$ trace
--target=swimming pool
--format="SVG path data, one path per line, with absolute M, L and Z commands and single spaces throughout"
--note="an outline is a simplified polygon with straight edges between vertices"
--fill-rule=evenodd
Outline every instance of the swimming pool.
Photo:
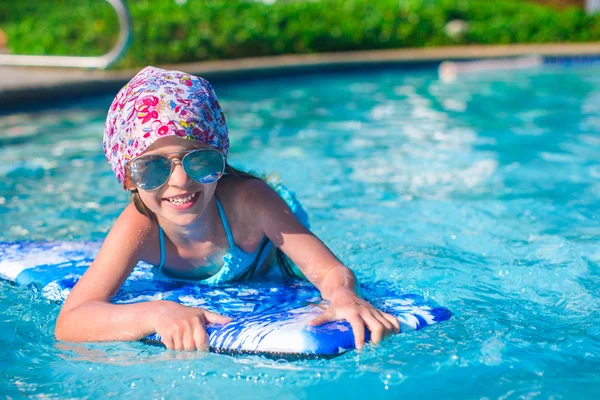
M 53 341 L 53 328 L 60 307 L 27 290 L 0 281 L 0 371 L 0 391 L 4 396 L 175 398 L 409 398 L 438 396 L 442 398 L 590 398 L 600 393 L 600 230 L 597 213 L 600 208 L 600 78 L 598 68 L 548 68 L 478 74 L 448 84 L 438 80 L 434 70 L 372 70 L 360 73 L 328 74 L 215 85 L 230 126 L 232 165 L 261 172 L 277 171 L 310 212 L 312 228 L 362 280 L 389 280 L 405 291 L 433 298 L 456 313 L 451 321 L 419 331 L 396 336 L 380 346 L 330 360 L 289 361 L 192 353 L 176 354 L 138 343 L 68 345 Z M 128 200 L 114 178 L 101 150 L 102 126 L 111 95 L 48 111 L 0 116 L 0 200 L 0 240 L 101 239 Z

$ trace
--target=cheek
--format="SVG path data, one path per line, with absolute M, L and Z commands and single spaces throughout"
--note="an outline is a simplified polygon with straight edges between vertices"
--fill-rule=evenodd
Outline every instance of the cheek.
M 160 197 L 152 193 L 144 192 L 140 190 L 139 193 L 140 198 L 149 209 L 153 211 L 156 209 L 160 202 Z
M 207 206 L 211 200 L 215 195 L 217 184 L 215 183 L 209 185 L 204 185 L 198 184 L 198 187 L 194 190 L 201 192 L 201 198 L 196 205 L 196 209 L 198 210 L 197 206 L 205 210 Z
M 203 185 L 203 190 L 206 195 L 206 197 L 211 198 L 214 194 L 216 190 L 217 186 L 217 182 L 207 185 Z
M 203 187 L 201 188 L 204 196 L 207 203 L 215 194 L 217 186 L 217 182 L 207 185 L 202 185 Z

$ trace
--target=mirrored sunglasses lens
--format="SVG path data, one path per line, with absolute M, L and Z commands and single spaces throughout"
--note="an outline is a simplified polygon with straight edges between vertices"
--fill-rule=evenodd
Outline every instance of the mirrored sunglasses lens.
M 186 172 L 190 178 L 197 182 L 204 184 L 209 184 L 217 181 L 222 176 L 224 168 L 224 160 L 222 155 L 220 152 L 213 150 L 200 150 L 189 153 L 183 160 L 183 165 Z
M 153 190 L 163 185 L 168 180 L 171 169 L 171 162 L 168 158 L 161 156 L 144 156 L 133 161 L 130 168 L 131 176 L 134 184 L 139 188 L 143 190 Z

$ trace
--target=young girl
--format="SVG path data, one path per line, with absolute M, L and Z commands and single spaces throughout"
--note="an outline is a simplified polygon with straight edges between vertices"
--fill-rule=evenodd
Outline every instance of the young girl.
M 320 291 L 329 304 L 322 314 L 309 323 L 314 326 L 333 320 L 345 319 L 351 324 L 357 348 L 364 346 L 365 325 L 370 331 L 373 344 L 400 330 L 397 318 L 376 309 L 357 295 L 354 274 L 337 259 L 328 248 L 299 221 L 279 195 L 265 182 L 236 170 L 227 164 L 229 141 L 225 119 L 212 87 L 204 79 L 181 72 L 146 67 L 119 91 L 108 112 L 104 135 L 104 149 L 106 157 L 123 188 L 131 191 L 133 200 L 123 211 L 108 234 L 96 259 L 70 293 L 58 317 L 55 334 L 57 339 L 65 341 L 99 341 L 138 340 L 156 331 L 168 349 L 207 350 L 206 323 L 229 323 L 229 318 L 203 309 L 187 307 L 171 301 L 155 301 L 117 305 L 109 302 L 140 260 L 157 265 L 164 274 L 208 284 L 236 281 L 253 276 L 265 276 L 273 273 L 276 267 L 288 272 L 281 250 Z

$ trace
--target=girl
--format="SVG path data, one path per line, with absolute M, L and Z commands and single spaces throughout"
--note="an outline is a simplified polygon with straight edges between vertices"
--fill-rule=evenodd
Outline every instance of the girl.
M 97 341 L 138 340 L 156 331 L 168 349 L 205 350 L 208 342 L 205 327 L 207 323 L 226 324 L 230 319 L 203 309 L 187 307 L 171 301 L 156 301 L 119 305 L 109 302 L 140 260 L 157 265 L 164 274 L 211 284 L 271 274 L 277 266 L 290 273 L 281 250 L 320 291 L 329 304 L 322 314 L 309 323 L 314 326 L 333 320 L 345 319 L 351 324 L 357 348 L 363 348 L 365 327 L 370 330 L 373 344 L 400 330 L 397 318 L 376 309 L 357 295 L 354 274 L 338 260 L 324 244 L 303 226 L 280 196 L 266 183 L 234 169 L 227 164 L 229 141 L 225 119 L 212 87 L 204 79 L 181 72 L 146 67 L 119 91 L 108 112 L 103 141 L 106 157 L 123 188 L 132 191 L 132 203 L 124 209 L 107 236 L 95 260 L 71 292 L 58 317 L 55 333 L 57 339 L 65 341 Z

